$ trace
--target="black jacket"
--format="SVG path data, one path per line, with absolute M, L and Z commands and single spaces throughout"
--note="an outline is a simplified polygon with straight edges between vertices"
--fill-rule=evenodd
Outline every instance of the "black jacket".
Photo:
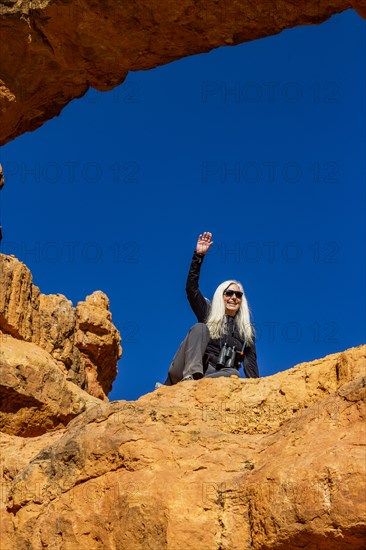
M 199 289 L 199 276 L 204 256 L 194 252 L 187 279 L 186 286 L 186 292 L 191 307 L 197 318 L 198 322 L 206 322 L 211 305 L 209 300 L 203 296 Z M 221 347 L 225 342 L 231 347 L 235 346 L 236 350 L 242 350 L 243 340 L 239 335 L 234 317 L 227 316 L 227 333 L 225 337 L 220 339 L 210 339 L 206 351 L 204 359 L 204 364 L 209 362 L 215 366 L 218 358 Z M 245 345 L 244 356 L 244 370 L 246 377 L 253 378 L 258 378 L 259 374 L 256 356 L 256 350 L 255 343 Z M 241 368 L 238 362 L 235 368 Z

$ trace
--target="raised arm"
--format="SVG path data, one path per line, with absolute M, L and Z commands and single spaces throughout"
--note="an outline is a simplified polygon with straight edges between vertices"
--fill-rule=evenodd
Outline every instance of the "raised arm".
M 199 277 L 202 263 L 205 255 L 213 243 L 212 238 L 212 234 L 208 232 L 199 235 L 195 251 L 193 255 L 186 283 L 186 289 L 187 297 L 191 306 L 191 307 L 199 322 L 205 322 L 209 310 L 210 304 L 208 300 L 203 296 L 199 289 Z

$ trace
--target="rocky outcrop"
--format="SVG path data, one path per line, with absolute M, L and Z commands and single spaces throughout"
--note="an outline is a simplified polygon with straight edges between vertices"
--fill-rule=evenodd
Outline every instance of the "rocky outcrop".
M 122 401 L 91 406 L 61 430 L 30 439 L 3 434 L 0 444 L 2 455 L 2 550 L 51 548 L 68 549 L 174 550 L 192 548 L 203 550 L 272 549 L 361 550 L 365 548 L 366 533 L 365 494 L 366 346 L 361 346 L 261 379 L 205 379 L 164 387 L 133 402 Z
M 35 344 L 16 339 L 5 334 L 1 338 L 0 354 L 0 431 L 8 434 L 32 437 L 54 429 L 58 429 L 65 426 L 80 413 L 86 410 L 87 406 L 94 406 L 101 401 L 92 397 L 73 383 L 69 381 L 49 354 Z
M 117 372 L 117 360 L 121 355 L 120 334 L 112 322 L 108 298 L 102 291 L 95 292 L 74 308 L 70 300 L 61 295 L 41 295 L 39 288 L 33 284 L 30 270 L 22 263 L 12 256 L 0 255 L 0 283 L 2 291 L 0 295 L 0 333 L 5 346 L 11 341 L 11 346 L 25 357 L 29 355 L 32 359 L 32 369 L 38 372 L 48 363 L 50 371 L 56 368 L 63 377 L 95 397 L 106 400 Z M 11 352 L 5 360 L 2 345 L 0 358 L 5 371 L 9 371 L 11 362 Z M 13 339 L 24 341 L 23 346 L 19 341 L 16 347 Z M 34 344 L 32 348 L 25 346 L 25 342 Z M 19 378 L 17 373 L 14 380 Z M 38 353 L 36 346 L 40 348 Z
M 3 188 L 4 184 L 4 176 L 2 166 L 0 163 L 0 191 Z
M 366 19 L 366 4 L 364 0 L 351 0 L 352 7 L 357 11 L 360 16 Z
M 0 110 L 1 114 L 0 145 L 22 134 L 35 129 L 59 113 L 72 99 L 80 97 L 91 87 L 103 91 L 112 89 L 124 81 L 129 71 L 146 70 L 186 56 L 209 51 L 219 46 L 234 45 L 279 33 L 284 29 L 300 25 L 319 24 L 335 14 L 354 6 L 362 16 L 366 12 L 362 0 L 305 0 L 299 3 L 282 0 L 275 3 L 265 0 L 259 2 L 226 0 L 183 0 L 176 2 L 165 0 L 145 2 L 118 2 L 110 0 L 97 0 L 91 3 L 78 0 L 9 0 L 0 5 L 0 29 L 2 40 L 0 59 Z M 125 101 L 136 101 L 136 89 L 131 86 L 126 92 Z
M 111 314 L 109 310 L 109 301 L 107 297 L 103 292 L 98 291 L 87 297 L 84 302 L 79 302 L 75 310 L 76 317 L 75 332 L 75 339 L 74 341 L 76 348 L 80 353 L 80 357 L 85 369 L 88 391 L 93 395 L 102 399 L 107 395 L 112 388 L 112 384 L 117 374 L 116 365 L 117 359 L 121 356 L 120 339 L 120 335 L 116 328 L 113 324 L 111 318 Z

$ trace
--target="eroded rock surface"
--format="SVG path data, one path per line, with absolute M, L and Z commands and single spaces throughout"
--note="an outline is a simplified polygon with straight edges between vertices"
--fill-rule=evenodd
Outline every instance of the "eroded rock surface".
M 189 55 L 205 52 L 220 46 L 233 45 L 276 34 L 285 29 L 300 25 L 319 24 L 333 15 L 354 6 L 361 16 L 365 16 L 364 2 L 360 0 L 306 0 L 299 2 L 259 0 L 259 2 L 226 0 L 182 0 L 178 2 L 162 0 L 145 3 L 140 1 L 118 2 L 111 0 L 97 0 L 91 3 L 80 0 L 9 0 L 0 4 L 0 27 L 1 39 L 0 62 L 0 145 L 27 131 L 33 130 L 60 112 L 72 99 L 80 97 L 91 87 L 102 91 L 109 90 L 123 82 L 129 71 L 146 70 Z
M 0 163 L 0 191 L 3 188 L 4 184 L 4 176 L 2 166 Z
M 35 360 L 30 368 L 35 371 L 48 362 L 50 370 L 57 368 L 63 377 L 95 397 L 106 400 L 117 373 L 117 361 L 121 355 L 120 334 L 112 322 L 108 297 L 102 292 L 97 290 L 74 308 L 70 300 L 62 295 L 41 295 L 39 288 L 33 284 L 31 273 L 25 264 L 10 256 L 0 255 L 0 336 L 3 342 L 0 351 L 2 366 L 8 374 L 16 365 L 12 366 L 11 353 L 5 358 L 3 352 L 10 341 L 16 353 L 21 349 L 25 359 L 27 352 L 30 358 L 38 357 L 39 363 Z M 19 342 L 16 348 L 12 338 L 34 344 L 32 351 L 26 352 L 27 347 Z M 40 349 L 37 355 L 37 345 Z M 26 366 L 24 358 L 22 365 Z
M 65 426 L 89 405 L 95 405 L 99 403 L 98 399 L 92 397 L 73 383 L 69 381 L 49 354 L 35 344 L 16 339 L 7 335 L 1 337 L 0 357 L 0 432 L 28 437 L 42 434 L 53 429 Z
M 53 548 L 65 549 L 176 550 L 195 548 L 202 550 L 269 549 L 363 550 L 366 538 L 365 477 L 366 409 L 366 346 L 361 346 L 261 379 L 206 379 L 164 387 L 133 402 L 100 403 L 90 407 L 58 432 L 27 440 L 4 434 L 0 449 L 7 449 L 3 454 L 2 550 Z M 13 458 L 21 451 L 19 462 Z
M 79 350 L 81 359 L 84 365 L 87 381 L 88 391 L 92 394 L 102 399 L 109 393 L 112 388 L 112 384 L 116 376 L 116 362 L 122 353 L 119 345 L 120 335 L 116 328 L 113 324 L 111 314 L 109 310 L 109 301 L 106 295 L 102 291 L 98 291 L 87 297 L 84 302 L 79 302 L 75 310 L 76 317 L 75 346 Z

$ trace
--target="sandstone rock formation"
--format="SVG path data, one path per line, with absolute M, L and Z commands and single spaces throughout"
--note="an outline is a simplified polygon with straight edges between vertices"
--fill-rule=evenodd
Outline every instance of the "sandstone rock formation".
M 3 188 L 4 184 L 4 176 L 2 166 L 0 163 L 0 191 Z
M 357 11 L 360 16 L 366 19 L 366 4 L 364 0 L 351 0 L 352 7 Z
M 361 346 L 261 379 L 204 379 L 162 388 L 133 402 L 121 401 L 90 406 L 65 428 L 29 439 L 1 434 L 2 465 L 1 550 L 50 549 L 180 550 L 190 548 L 199 550 L 270 549 L 291 550 L 306 548 L 312 550 L 363 550 L 366 544 L 365 470 L 366 392 L 366 346 Z
M 75 345 L 80 354 L 81 361 L 84 365 L 87 382 L 88 392 L 104 400 L 112 388 L 112 384 L 117 374 L 116 363 L 121 356 L 120 335 L 118 331 L 111 321 L 111 314 L 109 310 L 109 301 L 107 297 L 103 292 L 98 291 L 86 297 L 85 302 L 79 302 L 75 310 L 76 317 L 75 330 Z
M 49 354 L 35 344 L 15 339 L 8 335 L 2 335 L 0 346 L 0 432 L 28 437 L 39 435 L 56 428 L 66 426 L 70 420 L 86 409 L 88 405 L 95 405 L 99 403 L 98 399 L 92 397 L 73 383 L 69 381 Z
M 284 29 L 302 25 L 321 23 L 333 15 L 353 6 L 361 16 L 365 16 L 364 0 L 305 0 L 299 3 L 283 0 L 275 3 L 265 0 L 258 2 L 226 0 L 192 0 L 148 2 L 117 2 L 109 0 L 97 0 L 91 3 L 78 0 L 9 0 L 0 4 L 0 27 L 1 39 L 0 62 L 0 107 L 1 116 L 0 145 L 21 134 L 35 129 L 60 112 L 72 99 L 80 97 L 91 87 L 103 91 L 112 89 L 124 81 L 128 72 L 152 68 L 186 56 L 209 51 L 220 46 L 233 45 L 279 33 Z
M 102 291 L 95 292 L 74 308 L 70 300 L 61 295 L 43 295 L 37 286 L 33 285 L 31 273 L 26 266 L 15 258 L 0 254 L 0 337 L 2 338 L 1 357 L 3 367 L 7 373 L 6 392 L 19 390 L 23 396 L 19 380 L 23 375 L 19 372 L 15 372 L 16 363 L 12 363 L 16 354 L 22 358 L 20 364 L 33 370 L 38 379 L 33 383 L 43 391 L 40 370 L 53 372 L 51 385 L 56 384 L 56 378 L 61 376 L 95 397 L 106 400 L 117 372 L 117 360 L 121 355 L 120 334 L 112 322 L 108 298 Z M 32 357 L 32 367 L 27 366 L 26 356 Z

